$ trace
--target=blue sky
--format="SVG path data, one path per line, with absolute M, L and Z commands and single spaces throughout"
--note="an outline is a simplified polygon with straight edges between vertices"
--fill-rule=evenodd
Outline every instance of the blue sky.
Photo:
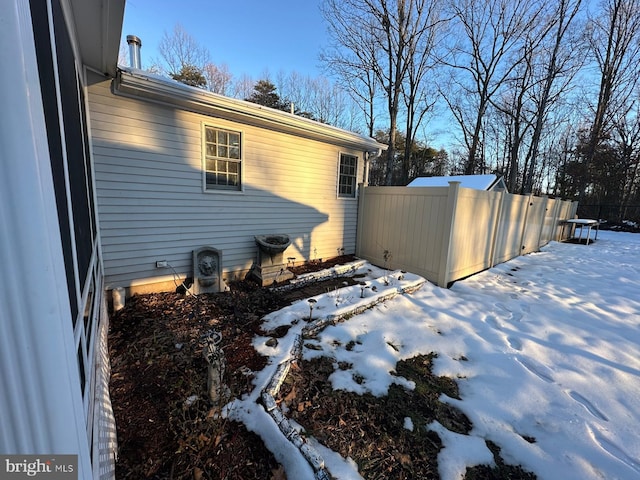
M 171 33 L 176 23 L 181 24 L 188 33 L 209 50 L 213 64 L 226 64 L 235 78 L 247 74 L 256 80 L 264 77 L 265 71 L 274 76 L 281 71 L 288 73 L 293 71 L 314 77 L 322 75 L 318 57 L 322 48 L 328 45 L 326 26 L 319 9 L 322 0 L 238 0 L 234 2 L 215 0 L 127 0 L 122 34 L 124 39 L 130 33 L 141 38 L 143 46 L 141 52 L 143 68 L 154 58 L 159 58 L 157 47 L 164 32 Z

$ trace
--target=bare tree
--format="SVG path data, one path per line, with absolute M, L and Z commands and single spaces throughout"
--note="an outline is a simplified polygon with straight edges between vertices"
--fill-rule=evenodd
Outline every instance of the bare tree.
M 506 175 L 506 181 L 509 191 L 513 192 L 517 191 L 517 184 L 520 162 L 521 151 L 527 134 L 531 127 L 531 119 L 527 111 L 529 95 L 534 80 L 533 75 L 532 53 L 537 45 L 530 35 L 524 42 L 521 49 L 522 62 L 513 70 L 513 76 L 505 80 L 505 87 L 503 95 L 496 101 L 491 98 L 491 104 L 505 116 L 508 130 L 508 141 L 505 141 L 506 164 L 504 168 Z
M 422 55 L 426 52 L 418 51 L 419 45 L 423 47 L 429 43 L 422 40 L 433 28 L 432 19 L 429 15 L 431 3 L 426 0 L 325 0 L 323 12 L 336 46 L 332 55 L 325 56 L 325 60 L 339 73 L 349 75 L 347 66 L 350 66 L 360 73 L 359 80 L 367 86 L 369 95 L 379 85 L 383 91 L 386 104 L 385 112 L 389 123 L 388 133 L 389 147 L 387 151 L 385 184 L 391 183 L 397 151 L 395 146 L 400 110 L 403 99 L 405 83 L 415 55 Z M 425 69 L 415 68 L 414 74 L 422 73 Z M 372 72 L 375 77 L 373 82 L 368 72 Z M 373 104 L 373 96 L 369 96 L 371 106 Z M 368 117 L 373 118 L 373 110 Z M 348 79 L 346 84 L 353 84 Z
M 231 93 L 233 77 L 226 64 L 217 65 L 211 62 L 209 50 L 188 33 L 180 24 L 176 24 L 171 34 L 165 31 L 159 43 L 158 49 L 161 59 L 154 62 L 155 69 L 161 73 L 188 84 L 199 86 L 218 94 L 227 95 Z
M 518 53 L 527 32 L 532 29 L 539 16 L 541 8 L 538 2 L 529 0 L 452 0 L 453 30 L 451 38 L 456 39 L 450 50 L 450 58 L 443 58 L 443 62 L 459 72 L 466 74 L 467 80 L 455 79 L 455 85 L 463 90 L 458 96 L 458 101 L 466 102 L 470 98 L 471 104 L 457 103 L 449 96 L 446 100 L 458 122 L 462 125 L 468 152 L 464 173 L 470 174 L 475 173 L 484 161 L 478 157 L 482 150 L 481 142 L 484 118 L 491 101 L 523 59 Z
M 294 105 L 294 109 L 298 109 L 300 111 L 308 111 L 310 102 L 310 93 L 307 85 L 311 82 L 310 78 L 295 71 L 287 73 L 280 71 L 276 76 L 275 84 L 282 99 L 286 99 Z
M 326 78 L 321 77 L 313 79 L 308 78 L 305 83 L 309 103 L 304 109 L 309 111 L 316 120 L 336 126 L 345 126 L 342 117 L 347 105 L 347 99 L 341 88 L 337 85 L 332 85 Z
M 523 184 L 523 193 L 530 193 L 532 190 L 540 145 L 540 141 L 550 107 L 561 93 L 565 93 L 568 86 L 583 63 L 585 57 L 579 53 L 585 50 L 582 46 L 582 40 L 573 28 L 576 24 L 576 20 L 581 7 L 581 0 L 558 0 L 554 8 L 547 17 L 550 28 L 545 31 L 545 37 L 551 38 L 551 42 L 543 42 L 541 55 L 543 58 L 541 64 L 545 70 L 540 82 L 541 87 L 538 92 L 534 93 L 535 109 L 535 123 L 525 165 Z M 559 82 L 559 88 L 555 88 Z
M 233 76 L 230 72 L 226 64 L 216 65 L 209 62 L 203 66 L 203 74 L 207 81 L 207 89 L 211 92 L 227 96 L 231 93 L 232 82 Z
M 321 57 L 327 64 L 329 69 L 334 74 L 338 84 L 350 97 L 353 104 L 358 106 L 363 115 L 367 133 L 370 137 L 374 137 L 376 120 L 376 99 L 379 87 L 378 86 L 377 78 L 372 69 L 366 69 L 356 66 L 352 62 L 338 61 L 334 56 L 331 60 L 325 52 Z
M 254 87 L 256 83 L 251 77 L 245 74 L 241 76 L 233 83 L 232 90 L 232 96 L 235 98 L 245 99 L 251 96 L 254 90 Z
M 175 24 L 173 32 L 169 33 L 165 31 L 158 46 L 158 51 L 162 59 L 162 63 L 165 71 L 168 75 L 179 75 L 182 70 L 186 67 L 194 67 L 202 73 L 206 64 L 209 63 L 210 56 L 209 51 L 190 35 L 180 24 Z
M 436 95 L 435 88 L 430 88 L 425 81 L 429 72 L 434 71 L 436 62 L 434 52 L 438 38 L 438 27 L 446 22 L 441 17 L 441 7 L 437 2 L 418 2 L 415 7 L 416 14 L 413 18 L 413 25 L 409 30 L 417 33 L 409 37 L 406 55 L 407 68 L 406 77 L 403 87 L 403 100 L 406 108 L 405 123 L 405 141 L 402 172 L 403 176 L 401 183 L 404 184 L 408 183 L 411 163 L 411 158 L 414 148 L 416 133 L 427 115 L 433 108 L 436 102 Z
M 498 156 L 502 155 L 502 165 L 497 164 L 496 169 L 504 175 L 509 190 L 513 192 L 531 193 L 535 184 L 539 186 L 543 183 L 539 177 L 548 165 L 544 158 L 539 163 L 538 158 L 542 133 L 553 134 L 551 130 L 553 115 L 551 108 L 555 105 L 561 106 L 571 93 L 571 84 L 579 68 L 583 65 L 585 57 L 582 38 L 574 28 L 581 0 L 559 0 L 559 3 L 549 2 L 539 5 L 545 9 L 539 12 L 536 24 L 523 36 L 518 49 L 512 56 L 517 62 L 509 77 L 505 78 L 502 86 L 490 100 L 491 108 L 484 114 L 488 120 L 482 129 L 495 144 L 491 153 Z M 483 168 L 487 164 L 480 154 Z M 500 128 L 506 129 L 501 133 Z
M 635 94 L 629 104 L 629 108 L 623 112 L 621 112 L 613 119 L 614 127 L 614 141 L 618 154 L 618 159 L 623 173 L 622 186 L 620 194 L 620 211 L 617 213 L 620 219 L 626 218 L 626 211 L 631 199 L 640 195 L 640 88 L 636 88 Z
M 591 43 L 593 55 L 598 68 L 600 78 L 597 103 L 595 109 L 584 159 L 585 171 L 589 170 L 594 159 L 599 144 L 607 134 L 612 125 L 611 119 L 616 115 L 618 110 L 628 108 L 627 102 L 638 80 L 638 65 L 640 61 L 640 0 L 603 0 L 601 15 L 591 20 L 592 36 Z M 583 179 L 579 193 L 582 200 L 588 179 Z
M 295 71 L 288 74 L 281 72 L 277 75 L 276 84 L 281 97 L 293 105 L 295 114 L 314 119 L 320 122 L 342 127 L 348 123 L 344 115 L 347 110 L 348 104 L 347 96 L 340 86 L 332 84 L 327 78 L 304 76 Z
M 377 22 L 371 15 L 363 16 L 363 3 L 359 1 L 351 2 L 342 2 L 338 0 L 328 0 L 322 6 L 322 13 L 328 25 L 333 43 L 331 47 L 321 53 L 320 58 L 328 70 L 338 78 L 340 83 L 350 94 L 356 103 L 360 105 L 365 119 L 368 135 L 373 137 L 375 132 L 376 102 L 379 86 L 375 70 L 377 50 L 376 34 Z

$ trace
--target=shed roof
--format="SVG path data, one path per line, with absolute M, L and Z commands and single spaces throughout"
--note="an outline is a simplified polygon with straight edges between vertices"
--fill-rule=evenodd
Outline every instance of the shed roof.
M 493 174 L 485 174 L 481 175 L 467 175 L 445 176 L 423 177 L 418 177 L 407 185 L 411 187 L 437 187 L 448 186 L 450 182 L 455 181 L 460 182 L 460 187 L 482 190 L 500 189 L 505 190 L 503 178 Z

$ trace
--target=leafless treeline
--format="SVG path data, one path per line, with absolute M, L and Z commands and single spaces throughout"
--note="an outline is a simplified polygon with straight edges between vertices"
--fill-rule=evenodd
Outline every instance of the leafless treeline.
M 639 173 L 640 141 L 640 0 L 487 0 L 323 0 L 321 11 L 331 34 L 320 57 L 331 79 L 303 77 L 291 71 L 269 79 L 277 88 L 278 94 L 318 120 L 379 137 L 391 145 L 378 169 L 384 172 L 384 183 L 405 183 L 416 172 L 431 173 L 415 166 L 428 143 L 448 146 L 449 173 L 497 172 L 505 176 L 511 192 L 540 192 L 595 201 L 640 202 Z M 234 79 L 225 66 L 212 64 L 207 53 L 192 45 L 185 51 L 173 47 L 183 33 L 178 26 L 160 47 L 165 72 L 176 74 L 186 63 L 200 65 L 210 91 L 247 99 L 256 81 L 245 76 Z M 186 56 L 199 51 L 198 59 Z
M 513 192 L 543 192 L 598 201 L 637 201 L 640 127 L 639 109 L 640 21 L 640 0 L 603 0 L 599 3 L 572 0 L 325 0 L 323 12 L 331 30 L 333 43 L 323 54 L 323 59 L 359 103 L 371 130 L 384 129 L 391 144 L 386 160 L 387 180 L 393 168 L 407 170 L 408 156 L 423 121 L 429 117 L 433 132 L 444 134 L 452 121 L 457 127 L 453 146 L 449 152 L 450 168 L 455 173 L 501 172 Z M 393 141 L 398 129 L 404 132 L 405 145 L 398 145 Z

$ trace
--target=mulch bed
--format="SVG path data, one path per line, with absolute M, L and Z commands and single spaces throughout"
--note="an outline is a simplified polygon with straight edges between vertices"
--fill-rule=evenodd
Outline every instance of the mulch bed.
M 213 329 L 221 333 L 226 363 L 225 381 L 233 398 L 252 391 L 252 373 L 263 369 L 268 359 L 257 354 L 251 343 L 254 336 L 265 334 L 260 329 L 261 317 L 297 300 L 329 291 L 357 280 L 340 278 L 306 285 L 301 288 L 276 292 L 249 281 L 233 283 L 229 292 L 194 296 L 177 293 L 150 294 L 131 297 L 124 309 L 111 316 L 109 346 L 112 368 L 110 391 L 118 430 L 119 456 L 116 473 L 117 479 L 180 479 L 281 480 L 286 478 L 283 470 L 259 437 L 240 424 L 220 418 L 218 409 L 211 407 L 207 395 L 207 364 L 203 354 L 205 335 Z M 396 373 L 416 382 L 417 388 L 410 392 L 395 384 L 384 398 L 333 391 L 327 379 L 334 367 L 326 358 L 300 363 L 289 374 L 277 401 L 285 403 L 290 415 L 312 435 L 330 448 L 354 459 L 362 476 L 368 479 L 420 479 L 437 478 L 437 453 L 442 446 L 437 434 L 420 427 L 435 419 L 458 433 L 467 433 L 472 425 L 462 413 L 438 401 L 441 392 L 457 397 L 457 386 L 453 380 L 433 376 L 430 371 L 433 354 L 399 362 Z M 494 470 L 484 465 L 477 476 L 471 468 L 467 478 L 532 479 L 536 476 L 500 462 Z M 354 257 L 342 256 L 326 261 L 301 265 L 291 268 L 297 275 L 352 261 Z M 412 432 L 403 427 L 404 417 L 411 417 L 416 427 Z

